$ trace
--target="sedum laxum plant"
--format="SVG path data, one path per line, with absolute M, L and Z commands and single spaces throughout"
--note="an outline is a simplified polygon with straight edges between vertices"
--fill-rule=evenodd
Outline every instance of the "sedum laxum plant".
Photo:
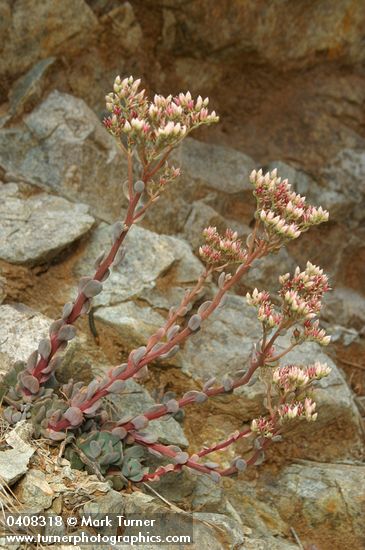
M 194 287 L 187 290 L 180 303 L 172 307 L 162 326 L 150 336 L 144 346 L 131 350 L 125 362 L 109 369 L 104 377 L 92 380 L 89 384 L 70 381 L 60 388 L 54 375 L 62 360 L 60 353 L 76 335 L 75 321 L 89 311 L 93 298 L 102 291 L 112 269 L 122 263 L 125 253 L 124 240 L 130 230 L 161 195 L 180 176 L 180 168 L 171 164 L 170 155 L 190 132 L 202 125 L 209 125 L 218 122 L 217 114 L 208 111 L 208 98 L 194 100 L 189 92 L 174 97 L 157 95 L 150 102 L 137 79 L 116 77 L 112 93 L 106 95 L 106 106 L 110 114 L 104 119 L 104 126 L 113 136 L 127 160 L 128 178 L 125 187 L 128 204 L 125 219 L 112 225 L 112 245 L 95 260 L 94 275 L 81 278 L 75 300 L 64 305 L 61 317 L 51 324 L 48 337 L 41 340 L 26 362 L 19 365 L 16 383 L 10 387 L 5 399 L 8 405 L 4 412 L 5 418 L 12 424 L 28 417 L 34 425 L 35 435 L 45 437 L 56 444 L 61 441 L 75 465 L 87 468 L 120 484 L 130 480 L 135 482 L 159 479 L 162 475 L 186 467 L 197 473 L 209 475 L 217 481 L 223 476 L 234 475 L 251 465 L 260 464 L 268 446 L 281 439 L 286 430 L 299 420 L 314 421 L 317 417 L 312 385 L 331 371 L 325 364 L 278 366 L 279 361 L 294 348 L 308 340 L 327 346 L 330 339 L 319 325 L 322 297 L 329 289 L 328 278 L 320 268 L 308 262 L 304 270 L 280 275 L 278 295 L 274 298 L 265 290 L 256 289 L 247 295 L 247 303 L 256 309 L 262 335 L 253 345 L 251 359 L 240 371 L 224 374 L 220 381 L 213 377 L 178 398 L 169 398 L 135 416 L 126 414 L 123 418 L 111 418 L 106 411 L 105 402 L 109 395 L 125 392 L 127 379 L 140 377 L 149 366 L 160 360 L 166 360 L 178 353 L 186 340 L 203 328 L 209 317 L 225 304 L 228 292 L 245 276 L 253 264 L 269 254 L 274 253 L 312 227 L 328 220 L 328 212 L 311 205 L 273 171 L 265 173 L 253 170 L 250 177 L 256 202 L 255 226 L 244 244 L 229 227 L 222 236 L 215 227 L 207 227 L 203 233 L 204 242 L 198 251 L 205 267 Z M 223 441 L 204 448 L 193 455 L 174 445 L 163 445 L 148 430 L 148 425 L 158 418 L 169 418 L 194 403 L 198 404 L 216 396 L 232 393 L 235 389 L 255 381 L 258 375 L 266 384 L 265 408 L 268 414 L 253 419 L 249 428 L 235 432 Z M 203 459 L 206 455 L 226 448 L 243 438 L 252 438 L 252 453 L 245 458 L 238 456 L 225 468 Z M 215 276 L 218 283 L 210 300 L 205 301 L 196 309 L 194 305 L 203 288 Z M 152 471 L 144 464 L 145 451 L 169 462 Z M 290 333 L 290 345 L 279 352 L 276 345 L 278 338 Z M 134 159 L 138 159 L 139 170 L 136 174 Z

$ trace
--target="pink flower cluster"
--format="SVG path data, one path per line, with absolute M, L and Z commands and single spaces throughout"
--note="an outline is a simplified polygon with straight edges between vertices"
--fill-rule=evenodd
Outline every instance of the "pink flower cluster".
M 275 426 L 274 422 L 270 419 L 264 417 L 260 417 L 252 420 L 250 428 L 253 433 L 256 433 L 262 436 L 270 439 L 274 436 Z
M 272 382 L 277 391 L 277 396 L 270 395 L 270 417 L 260 417 L 253 420 L 251 424 L 251 432 L 259 434 L 262 438 L 271 439 L 281 432 L 279 424 L 283 424 L 288 421 L 302 418 L 308 421 L 315 421 L 317 417 L 316 408 L 316 404 L 308 395 L 308 389 L 313 382 L 329 375 L 331 371 L 327 364 L 316 362 L 312 365 L 306 366 L 300 366 L 292 364 L 283 367 L 275 368 L 272 374 Z
M 281 289 L 279 293 L 283 301 L 283 312 L 286 317 L 295 320 L 300 320 L 304 319 L 304 330 L 301 336 L 303 340 L 315 341 L 322 345 L 328 345 L 330 341 L 330 336 L 328 336 L 324 330 L 319 328 L 319 321 L 314 319 L 321 310 L 323 294 L 330 290 L 327 275 L 323 273 L 323 270 L 309 262 L 307 262 L 305 270 L 301 272 L 299 267 L 297 267 L 293 277 L 288 273 L 280 277 Z
M 223 236 L 218 233 L 216 227 L 209 227 L 203 230 L 203 237 L 205 238 L 206 244 L 205 244 L 199 248 L 199 253 L 202 259 L 208 264 L 219 266 L 236 263 L 243 263 L 247 257 L 247 251 L 243 247 L 242 243 L 238 238 L 238 234 L 230 229 L 227 229 Z
M 315 421 L 318 415 L 315 411 L 316 407 L 316 403 L 310 398 L 308 397 L 302 402 L 285 403 L 279 407 L 278 412 L 280 419 L 282 423 L 286 421 L 291 420 L 298 418 L 304 418 L 308 421 Z
M 288 273 L 279 277 L 281 285 L 279 293 L 282 303 L 280 312 L 274 305 L 268 292 L 264 291 L 260 292 L 255 288 L 252 293 L 246 293 L 247 302 L 258 309 L 258 318 L 269 329 L 275 326 L 279 326 L 284 323 L 287 327 L 301 322 L 304 329 L 302 333 L 296 328 L 295 339 L 297 343 L 307 340 L 315 341 L 322 345 L 328 345 L 330 338 L 323 329 L 320 329 L 318 320 L 314 320 L 320 311 L 324 293 L 330 290 L 327 275 L 318 267 L 307 261 L 306 269 L 301 272 L 298 266 L 293 276 Z
M 276 368 L 273 373 L 273 382 L 278 388 L 280 390 L 286 393 L 301 389 L 308 385 L 315 380 L 318 380 L 329 375 L 331 370 L 326 363 L 315 362 L 314 364 L 306 367 L 302 367 L 295 365 L 288 365 L 284 367 Z
M 301 272 L 299 266 L 296 269 L 292 278 L 289 273 L 280 277 L 281 289 L 279 293 L 287 305 L 287 308 L 292 314 L 310 319 L 316 316 L 319 312 L 321 308 L 321 303 L 324 293 L 330 290 L 327 275 L 317 266 L 308 261 L 305 270 Z
M 116 137 L 124 135 L 129 139 L 132 144 L 143 146 L 146 160 L 150 161 L 165 147 L 176 146 L 192 129 L 204 124 L 216 123 L 220 119 L 213 110 L 210 114 L 207 108 L 209 101 L 208 97 L 203 100 L 201 95 L 194 101 L 189 91 L 185 94 L 181 93 L 175 97 L 171 95 L 165 97 L 161 95 L 155 95 L 152 103 L 145 96 L 145 90 L 139 90 L 141 82 L 140 78 L 136 80 L 131 76 L 122 80 L 117 76 L 114 83 L 113 91 L 106 96 L 106 108 L 111 114 L 104 119 L 104 126 Z
M 319 322 L 320 321 L 316 320 L 312 322 L 308 320 L 304 322 L 304 331 L 302 336 L 303 340 L 316 342 L 322 345 L 327 346 L 330 342 L 331 336 L 326 334 L 326 330 L 319 328 Z
M 331 368 L 325 363 L 316 362 L 312 365 L 310 365 L 306 367 L 306 373 L 310 380 L 319 380 L 329 375 L 331 371 Z
M 275 369 L 273 373 L 273 382 L 278 388 L 286 393 L 301 388 L 309 383 L 309 378 L 305 370 L 295 365 L 287 365 L 287 366 L 280 368 Z
M 265 327 L 272 328 L 275 326 L 279 326 L 282 322 L 283 318 L 282 314 L 276 311 L 275 307 L 271 301 L 270 294 L 266 291 L 259 292 L 256 287 L 251 294 L 247 292 L 246 297 L 247 303 L 252 306 L 257 307 L 258 311 L 258 319 L 267 326 Z
M 272 170 L 274 171 L 263 174 L 262 170 L 252 172 L 249 179 L 255 188 L 254 192 L 257 202 L 257 211 L 256 216 L 263 224 L 267 233 L 268 237 L 274 237 L 282 241 L 298 238 L 302 232 L 306 231 L 311 226 L 327 221 L 329 216 L 328 212 L 320 207 L 318 208 L 306 203 L 305 198 L 293 191 L 287 179 L 283 180 L 277 176 L 277 169 Z

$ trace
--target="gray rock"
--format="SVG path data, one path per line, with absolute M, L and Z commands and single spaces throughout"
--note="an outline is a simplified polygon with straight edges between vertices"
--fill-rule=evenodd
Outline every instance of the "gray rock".
M 47 334 L 51 320 L 44 316 L 36 313 L 31 309 L 24 307 L 16 307 L 9 305 L 2 305 L 0 308 L 0 363 L 1 367 L 0 374 L 1 378 L 8 373 L 16 361 L 25 360 L 36 347 L 39 339 Z
M 54 540 L 61 540 L 55 537 L 60 537 L 66 535 L 66 527 L 64 523 L 57 525 L 57 516 L 61 515 L 62 510 L 55 514 L 51 508 L 47 512 L 48 517 L 54 518 L 52 524 L 50 519 L 47 523 L 44 529 L 44 537 L 54 537 L 53 541 Z M 53 538 L 49 538 L 47 540 L 51 540 Z
M 46 84 L 46 78 L 49 71 L 56 61 L 56 57 L 51 57 L 46 59 L 43 59 L 37 63 L 23 76 L 18 79 L 14 84 L 9 93 L 9 98 L 10 104 L 9 113 L 11 117 L 17 116 L 25 111 L 28 111 L 32 107 L 40 100 Z
M 125 495 L 125 503 L 124 514 L 132 516 L 141 514 L 145 517 L 155 518 L 162 514 L 164 525 L 161 531 L 164 537 L 171 530 L 175 529 L 175 535 L 178 531 L 176 526 L 180 526 L 179 533 L 187 535 L 193 535 L 193 545 L 189 544 L 183 545 L 182 548 L 191 548 L 196 549 L 204 547 L 216 550 L 223 550 L 227 548 L 232 548 L 243 543 L 244 537 L 239 524 L 230 518 L 222 514 L 202 513 L 187 514 L 177 508 L 172 510 L 163 505 L 153 497 L 142 493 L 135 492 L 129 495 Z M 142 545 L 145 550 L 153 549 L 153 546 L 146 545 Z M 167 550 L 173 549 L 172 545 L 166 546 Z M 183 523 L 184 518 L 187 523 L 185 528 Z M 119 548 L 124 550 L 125 546 L 121 545 Z M 193 521 L 193 532 L 190 532 L 192 525 Z
M 191 470 L 185 469 L 177 474 L 163 476 L 160 481 L 153 484 L 153 488 L 170 502 L 186 507 L 188 502 L 188 507 L 193 510 L 193 517 L 199 522 L 194 533 L 199 533 L 199 538 L 195 538 L 195 544 L 199 545 L 202 526 L 201 521 L 207 520 L 206 527 L 211 528 L 217 519 L 218 527 L 215 533 L 221 544 L 221 537 L 225 530 L 237 537 L 244 535 L 244 544 L 239 547 L 243 550 L 296 550 L 297 546 L 282 537 L 290 535 L 289 526 L 281 519 L 277 510 L 258 498 L 254 483 L 250 483 L 242 479 L 234 479 L 226 478 L 224 482 L 218 484 L 206 476 L 193 476 Z M 226 541 L 223 548 L 231 548 Z M 209 549 L 213 543 L 208 540 Z M 232 506 L 230 499 L 234 503 L 237 509 Z M 223 532 L 219 527 L 223 527 Z
M 142 47 L 143 34 L 141 26 L 137 19 L 132 6 L 129 2 L 124 2 L 123 5 L 115 7 L 101 17 L 101 23 L 107 26 L 110 33 L 113 33 L 118 36 L 118 44 L 128 52 L 134 55 L 137 50 Z
M 16 264 L 37 265 L 53 258 L 61 251 L 83 235 L 92 227 L 94 220 L 88 213 L 88 206 L 84 204 L 71 203 L 63 198 L 48 195 L 44 193 L 22 199 L 15 184 L 9 184 L 0 187 L 0 258 L 8 262 Z
M 266 533 L 261 537 L 256 533 L 252 533 L 252 531 L 226 515 L 218 513 L 194 513 L 194 519 L 199 521 L 195 531 L 198 536 L 195 540 L 206 543 L 209 548 L 225 549 L 228 548 L 242 548 L 242 550 L 297 550 L 298 546 L 280 537 L 276 537 L 268 536 L 268 530 L 266 527 Z M 250 536 L 246 536 L 248 531 L 250 531 Z M 210 530 L 214 528 L 214 533 Z
M 233 372 L 244 367 L 250 355 L 253 343 L 260 335 L 260 328 L 254 310 L 248 307 L 245 299 L 239 296 L 229 295 L 226 305 L 217 309 L 203 325 L 201 330 L 188 339 L 180 355 L 182 370 L 188 374 L 199 380 L 213 376 L 221 377 L 227 372 Z
M 219 550 L 227 548 L 244 547 L 244 542 L 245 538 L 243 534 L 241 525 L 236 522 L 231 518 L 219 513 L 203 513 L 199 512 L 193 514 L 194 520 L 194 531 L 195 541 L 199 541 L 200 547 L 206 547 L 215 550 Z
M 99 517 L 102 518 L 108 514 L 113 514 L 112 518 L 115 518 L 117 514 L 122 515 L 125 504 L 124 496 L 120 493 L 114 490 L 110 490 L 106 495 L 100 496 L 85 504 L 82 510 L 81 516 L 95 518 Z M 98 528 L 97 531 L 103 534 L 116 534 L 117 528 L 116 522 L 112 522 L 116 524 L 112 527 L 106 526 Z
M 184 178 L 193 180 L 195 185 L 197 184 L 215 191 L 235 195 L 244 192 L 252 193 L 252 186 L 249 180 L 250 172 L 256 167 L 253 159 L 237 150 L 213 144 L 208 144 L 189 138 L 184 141 L 179 154 L 181 161 L 182 167 L 185 167 Z
M 331 324 L 331 343 L 335 344 L 334 343 L 342 345 L 346 347 L 349 346 L 355 342 L 357 343 L 361 342 L 360 338 L 360 334 L 364 335 L 353 328 L 346 328 L 341 325 Z
M 192 503 L 192 507 L 195 513 L 204 510 L 204 512 L 214 512 L 221 509 L 224 491 L 222 484 L 218 484 L 209 477 L 207 476 L 198 476 L 196 479 L 196 484 L 194 488 Z
M 5 440 L 12 448 L 17 450 L 20 452 L 29 452 L 33 450 L 31 446 L 31 438 L 33 434 L 34 430 L 32 424 L 24 420 L 20 420 L 5 436 Z
M 8 485 L 12 485 L 18 480 L 27 472 L 29 459 L 34 454 L 34 449 L 29 448 L 28 450 L 11 449 L 0 452 L 0 486 L 2 486 L 2 482 Z
M 109 512 L 118 513 L 119 509 L 121 512 L 124 502 L 124 496 L 111 488 L 106 494 L 92 501 L 86 503 L 82 510 L 87 514 L 94 514 L 99 513 L 101 514 Z
M 187 522 L 193 521 L 193 544 L 181 546 L 185 549 L 192 548 L 193 550 L 205 547 L 216 550 L 225 550 L 229 548 L 242 548 L 242 550 L 295 550 L 296 546 L 280 537 L 268 536 L 266 527 L 266 534 L 254 533 L 250 529 L 243 525 L 239 518 L 235 519 L 221 513 L 195 512 L 187 517 Z M 173 509 L 173 515 L 167 516 L 171 512 L 152 497 L 141 493 L 136 492 L 130 495 L 125 495 L 125 505 L 124 514 L 137 517 L 143 512 L 144 517 L 157 517 L 162 513 L 166 524 L 173 527 L 175 521 L 180 522 L 179 517 L 184 518 L 180 509 Z M 153 546 L 143 543 L 144 550 L 152 550 Z M 123 550 L 128 547 L 119 544 L 118 549 Z M 167 550 L 172 550 L 174 546 L 166 546 Z M 190 530 L 186 529 L 183 533 L 188 534 Z
M 6 383 L 4 383 L 4 377 L 9 374 L 10 377 L 14 363 L 18 361 L 25 361 L 29 356 L 37 347 L 39 341 L 48 335 L 48 329 L 53 320 L 21 304 L 16 305 L 4 305 L 0 306 L 0 396 L 6 391 Z M 74 348 L 78 346 L 80 342 L 79 336 L 70 343 L 65 352 L 61 367 L 62 371 L 62 365 L 67 364 L 73 352 Z M 15 375 L 12 383 L 16 382 Z
M 345 217 L 351 228 L 364 221 L 365 193 L 365 149 L 343 149 L 337 155 L 328 165 L 323 168 L 320 175 L 323 183 L 324 191 L 321 196 L 321 204 L 329 210 L 332 218 L 343 222 Z
M 167 311 L 173 306 L 178 305 L 184 297 L 185 291 L 183 286 L 166 286 L 169 282 L 169 272 L 166 273 L 167 284 L 165 282 L 164 277 L 157 281 L 157 285 L 152 288 L 146 288 L 142 290 L 139 295 L 139 298 L 154 308 Z M 175 271 L 173 267 L 171 271 Z
M 233 59 L 244 60 L 248 59 L 260 66 L 266 65 L 288 69 L 314 66 L 320 55 L 324 61 L 332 59 L 346 59 L 348 63 L 361 62 L 364 58 L 360 28 L 365 16 L 361 1 L 352 3 L 348 0 L 344 0 L 328 15 L 325 4 L 317 3 L 311 4 L 305 13 L 298 12 L 295 5 L 277 4 L 267 4 L 263 13 L 260 5 L 252 3 L 245 7 L 240 1 L 236 0 L 226 5 L 220 4 L 212 13 L 210 3 L 179 3 L 179 10 L 172 10 L 174 18 L 170 25 L 170 30 L 161 46 L 165 52 L 178 50 L 181 57 L 201 58 L 205 60 L 210 58 L 222 64 L 231 63 Z M 351 25 L 343 27 L 343 15 L 351 4 L 352 9 L 351 16 Z M 163 5 L 166 9 L 176 6 L 175 0 L 166 0 Z M 241 102 L 234 106 L 233 114 L 241 109 Z M 283 28 L 288 29 L 284 37 L 282 32 Z M 298 28 L 302 28 L 302 33 L 298 36 Z M 257 85 L 256 81 L 251 81 L 251 85 Z M 231 88 L 233 81 L 226 85 Z M 195 78 L 201 78 L 200 74 Z
M 0 548 L 3 550 L 18 550 L 22 547 L 18 544 L 9 544 L 7 538 L 3 536 L 1 536 L 0 539 Z
M 115 329 L 115 334 L 118 339 L 118 343 L 128 346 L 131 349 L 145 344 L 149 336 L 164 324 L 164 318 L 156 312 L 151 307 L 144 307 L 140 306 L 134 302 L 128 301 L 113 306 L 105 307 L 101 307 L 96 310 L 95 319 L 100 322 Z
M 193 507 L 191 504 L 193 495 L 200 480 L 206 476 L 197 476 L 193 474 L 191 470 L 187 468 L 184 468 L 178 472 L 170 473 L 161 477 L 158 481 L 154 481 L 152 486 L 156 491 L 170 502 L 180 506 L 185 507 L 188 501 L 189 509 Z M 151 465 L 151 471 L 155 471 L 161 463 L 161 459 L 156 458 L 156 462 Z M 218 484 L 214 484 L 218 487 Z
M 94 299 L 94 306 L 104 305 L 114 305 L 138 295 L 142 289 L 153 287 L 157 278 L 173 265 L 175 259 L 169 242 L 150 232 L 136 226 L 131 229 L 125 241 L 127 253 L 121 265 L 112 270 L 109 279 L 104 283 L 103 292 Z M 94 270 L 94 262 L 101 252 L 109 250 L 111 245 L 111 226 L 102 223 L 93 233 L 83 256 L 75 266 L 75 273 L 78 277 L 88 275 Z
M 192 253 L 190 245 L 182 238 L 173 237 L 161 235 L 160 238 L 165 239 L 171 248 L 175 259 L 172 281 L 170 285 L 176 283 L 176 285 L 182 284 L 180 285 L 195 283 L 203 271 L 203 265 Z
M 109 221 L 113 221 L 118 218 L 125 200 L 121 183 L 126 172 L 126 162 L 114 140 L 102 126 L 99 120 L 81 99 L 54 91 L 29 115 L 24 119 L 25 125 L 0 131 L 0 164 L 7 172 L 11 172 L 29 182 L 48 190 L 50 189 L 74 201 L 82 201 L 90 205 L 92 214 Z
M 250 232 L 249 226 L 243 226 L 235 221 L 229 221 L 218 213 L 217 211 L 202 200 L 198 200 L 193 203 L 188 219 L 186 221 L 184 228 L 184 236 L 189 242 L 196 253 L 203 242 L 202 232 L 206 227 L 211 226 L 217 227 L 217 228 L 220 233 L 224 233 L 225 229 L 229 227 L 234 230 L 238 231 L 240 236 L 244 235 L 247 236 Z
M 28 511 L 32 513 L 39 513 L 49 508 L 55 495 L 51 487 L 47 481 L 46 474 L 38 470 L 30 470 L 18 484 L 15 492 L 18 499 L 25 507 L 24 511 Z
M 235 149 L 204 143 L 188 137 L 183 143 L 175 155 L 174 161 L 182 167 L 182 176 L 177 182 L 167 189 L 158 202 L 144 218 L 144 224 L 148 227 L 163 233 L 172 233 L 183 232 L 185 224 L 191 225 L 188 221 L 193 201 L 202 200 L 209 206 L 216 210 L 219 216 L 232 218 L 244 223 L 250 222 L 253 217 L 254 201 L 252 195 L 252 187 L 249 181 L 249 174 L 255 166 L 254 160 Z
M 189 508 L 195 512 L 214 512 L 218 510 L 225 513 L 228 513 L 225 500 L 225 490 L 222 483 L 217 483 L 208 476 L 204 475 L 196 475 L 194 471 L 188 468 L 183 468 L 180 472 L 176 472 L 162 476 L 159 481 L 153 482 L 153 488 L 160 494 L 170 502 L 172 502 L 180 506 L 185 507 L 187 502 L 189 503 Z M 232 519 L 237 519 L 233 512 Z
M 117 420 L 126 415 L 140 415 L 156 403 L 147 390 L 133 380 L 128 380 L 126 388 L 123 394 L 117 395 L 108 395 L 108 401 L 111 406 L 110 414 Z M 189 443 L 179 423 L 172 418 L 162 420 L 153 420 L 145 430 L 158 437 L 161 443 L 177 445 L 183 447 L 187 447 Z
M 156 299 L 160 307 L 168 309 L 172 304 L 167 302 L 163 295 L 166 286 L 177 287 L 197 280 L 202 270 L 202 264 L 195 258 L 186 242 L 180 239 L 164 235 L 159 235 L 134 225 L 125 239 L 126 255 L 122 263 L 112 271 L 109 279 L 105 282 L 103 292 L 94 299 L 94 307 L 115 305 L 148 292 L 148 300 L 151 305 L 155 305 L 154 294 L 158 279 L 168 274 L 172 276 L 167 285 L 163 285 L 163 290 L 156 289 Z M 111 229 L 107 224 L 101 224 L 93 233 L 84 255 L 75 266 L 75 274 L 80 277 L 89 274 L 93 271 L 94 262 L 101 252 L 109 250 Z
M 261 538 L 256 538 L 254 534 L 251 536 L 245 538 L 245 550 L 298 550 L 298 545 L 280 537 L 276 537 L 264 536 Z
M 325 297 L 325 302 L 324 317 L 329 323 L 341 325 L 348 328 L 352 327 L 357 330 L 361 331 L 365 325 L 365 298 L 359 293 L 349 288 L 337 287 Z
M 261 496 L 265 494 L 265 488 L 261 490 L 261 486 L 265 487 L 265 482 L 262 482 L 257 488 L 257 481 L 248 481 L 244 475 L 236 480 L 229 479 L 225 485 L 225 495 L 229 502 L 244 524 L 254 531 L 257 537 L 266 537 L 269 531 L 270 535 L 276 537 L 284 537 L 289 535 L 289 527 L 286 522 L 282 519 L 277 509 L 274 507 Z M 261 478 L 266 474 L 262 473 Z

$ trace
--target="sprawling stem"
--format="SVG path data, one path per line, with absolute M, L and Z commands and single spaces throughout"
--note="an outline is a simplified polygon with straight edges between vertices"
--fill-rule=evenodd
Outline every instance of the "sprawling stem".
M 96 392 L 92 398 L 85 401 L 79 407 L 81 411 L 87 410 L 96 402 L 108 395 L 108 388 L 117 380 L 126 380 L 134 376 L 141 369 L 162 355 L 166 354 L 174 347 L 183 343 L 194 331 L 187 326 L 169 341 L 161 345 L 157 350 L 153 347 L 147 348 L 145 355 L 137 364 L 133 364 L 133 351 L 129 356 L 127 368 L 120 374 L 115 376 L 111 370 L 109 373 L 109 381 L 100 390 Z M 213 313 L 220 304 L 223 297 L 230 289 L 250 268 L 254 260 L 262 256 L 266 253 L 267 249 L 265 243 L 260 243 L 243 264 L 239 266 L 234 275 L 226 281 L 222 288 L 219 289 L 211 303 L 201 314 L 201 320 L 204 321 Z M 186 297 L 187 304 L 200 289 L 203 283 L 211 271 L 207 269 L 202 275 L 194 289 Z M 64 418 L 49 427 L 55 431 L 61 431 L 69 427 L 70 423 Z M 253 363 L 246 375 L 236 387 L 248 382 L 259 363 Z M 179 309 L 173 317 L 167 321 L 166 327 L 171 326 L 179 313 Z M 219 388 L 212 390 L 212 395 L 217 395 L 225 391 L 222 385 L 223 391 Z M 183 402 L 183 406 L 193 401 Z M 272 344 L 273 339 L 271 339 L 269 348 Z M 184 299 L 182 304 L 185 305 Z
M 128 183 L 130 198 L 128 207 L 124 223 L 124 229 L 118 239 L 112 245 L 106 257 L 101 263 L 94 274 L 93 279 L 100 282 L 104 277 L 111 266 L 133 222 L 133 218 L 135 210 L 141 195 L 140 193 L 133 193 L 133 180 L 132 155 L 128 150 Z M 42 378 L 42 373 L 49 363 L 59 348 L 62 343 L 57 334 L 52 335 L 50 339 L 51 343 L 51 352 L 47 358 L 41 356 L 36 365 L 32 373 L 38 379 Z M 64 324 L 74 324 L 82 313 L 82 310 L 87 298 L 80 289 L 71 312 L 68 317 L 64 320 Z
M 112 245 L 109 251 L 94 273 L 92 280 L 101 282 L 107 276 L 109 268 L 111 267 L 121 246 L 131 227 L 141 215 L 141 211 L 136 213 L 136 208 L 141 197 L 141 193 L 134 192 L 133 185 L 134 176 L 133 171 L 133 154 L 129 145 L 126 149 L 123 145 L 122 150 L 126 153 L 127 157 L 128 173 L 128 186 L 129 202 L 124 222 L 124 228 L 119 236 Z M 47 368 L 53 358 L 60 347 L 66 342 L 58 337 L 58 332 L 54 332 L 50 337 L 50 344 L 51 350 L 47 357 L 40 356 L 31 374 L 43 383 L 49 378 L 50 374 Z M 73 325 L 79 317 L 85 310 L 84 306 L 88 299 L 81 289 L 78 294 L 74 303 L 71 311 L 67 318 L 63 320 L 63 325 Z M 146 185 L 151 178 L 158 172 L 166 161 L 173 148 L 169 147 L 165 152 L 161 160 L 154 166 L 144 165 L 141 176 L 142 181 Z M 24 394 L 31 395 L 31 393 L 26 387 L 22 387 Z M 144 207 L 144 211 L 151 205 L 153 201 L 149 201 Z
M 229 476 L 235 474 L 239 471 L 235 465 L 225 469 L 215 468 L 214 469 L 198 462 L 197 457 L 202 457 L 218 450 L 222 450 L 231 445 L 240 438 L 250 436 L 252 431 L 248 430 L 239 433 L 216 445 L 202 450 L 188 458 L 183 464 L 174 464 L 169 467 L 163 466 L 151 473 L 145 474 L 141 481 L 155 480 L 172 471 L 176 472 L 181 470 L 183 466 L 188 467 L 201 473 L 204 473 L 209 475 L 215 472 L 221 476 Z M 136 434 L 135 439 L 137 443 L 161 454 L 162 455 L 172 459 L 177 459 L 179 453 L 170 447 L 157 443 L 149 443 L 145 441 Z M 271 439 L 265 438 L 262 443 L 260 449 L 258 449 L 245 461 L 247 466 L 254 465 L 263 450 L 267 448 L 271 443 Z
M 275 337 L 272 338 L 265 348 L 261 350 L 258 356 L 251 359 L 251 363 L 246 373 L 240 378 L 233 382 L 231 389 L 231 391 L 249 383 L 253 375 L 258 368 L 265 365 L 266 359 L 272 345 L 280 333 L 276 333 Z M 161 405 L 158 410 L 144 413 L 144 415 L 149 421 L 158 419 L 170 413 L 166 405 Z M 209 398 L 225 394 L 227 391 L 223 385 L 207 389 L 204 393 Z M 195 402 L 195 396 L 191 395 L 177 400 L 180 409 L 186 406 Z M 128 422 L 122 425 L 127 431 L 135 429 L 132 422 Z
M 197 456 L 202 457 L 213 452 L 219 451 L 224 449 L 232 444 L 238 440 L 251 435 L 252 431 L 249 429 L 234 434 L 225 440 L 219 443 L 212 445 L 209 447 L 205 447 L 197 453 L 196 452 Z
M 164 325 L 155 332 L 149 339 L 147 344 L 146 351 L 150 352 L 155 345 L 162 340 L 170 328 L 176 323 L 179 318 L 184 316 L 186 308 L 191 304 L 192 304 L 201 291 L 212 272 L 212 268 L 207 267 L 200 276 L 197 282 L 193 288 L 185 294 L 178 307 L 174 310 L 170 310 L 170 313 Z
M 193 332 L 187 327 L 168 342 L 154 351 L 154 346 L 164 335 L 168 329 L 175 321 L 184 307 L 200 289 L 210 271 L 206 271 L 202 275 L 197 284 L 185 297 L 176 311 L 167 321 L 164 327 L 151 337 L 144 356 L 138 364 L 134 365 L 131 354 L 126 370 L 118 376 L 109 375 L 109 382 L 105 385 L 90 399 L 79 406 L 82 412 L 107 395 L 109 386 L 116 380 L 125 380 L 133 376 L 143 367 L 185 340 Z M 248 383 L 257 369 L 272 361 L 272 346 L 283 330 L 287 330 L 291 323 L 287 322 L 282 322 L 269 339 L 265 338 L 261 341 L 261 350 L 252 358 L 250 366 L 246 374 L 232 383 L 231 391 Z M 201 314 L 202 320 L 206 319 L 218 306 L 224 295 L 231 287 L 249 268 L 254 259 L 263 255 L 267 249 L 259 245 L 245 263 L 240 266 L 235 273 L 216 294 L 209 307 Z M 161 405 L 158 409 L 144 414 L 148 421 L 153 420 L 169 414 L 167 406 Z M 204 392 L 207 397 L 212 397 L 226 393 L 226 388 L 222 385 L 208 389 Z M 56 431 L 60 431 L 69 428 L 69 423 L 66 419 L 62 419 L 50 428 Z M 182 397 L 178 402 L 179 409 L 195 402 L 195 396 Z M 135 426 L 131 420 L 122 425 L 128 431 L 135 431 Z

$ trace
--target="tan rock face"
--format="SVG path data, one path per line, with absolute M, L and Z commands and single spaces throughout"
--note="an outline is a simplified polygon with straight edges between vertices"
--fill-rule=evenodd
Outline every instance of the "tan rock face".
M 4 277 L 0 275 L 0 305 L 2 304 L 6 296 L 6 291 L 5 289 L 6 281 L 5 277 Z
M 248 1 L 226 0 L 213 5 L 209 0 L 190 3 L 181 2 L 180 9 L 174 12 L 174 26 L 171 20 L 171 11 L 176 3 L 172 0 L 164 3 L 165 29 L 169 28 L 166 46 L 178 49 L 181 54 L 201 52 L 217 53 L 223 59 L 233 55 L 240 56 L 248 52 L 259 61 L 266 61 L 275 65 L 283 63 L 288 67 L 307 67 L 317 62 L 317 56 L 327 60 L 344 59 L 359 63 L 364 57 L 364 52 L 361 46 L 361 26 L 365 16 L 365 10 L 362 1 L 342 0 L 336 4 L 336 10 L 331 2 L 323 1 L 304 6 L 300 3 L 259 1 L 252 3 Z M 171 27 L 175 27 L 174 34 Z
M 267 484 L 265 488 L 268 499 L 279 512 L 282 518 L 290 525 L 294 523 L 304 540 L 317 544 L 323 550 L 346 548 L 362 548 L 365 543 L 365 535 L 363 521 L 365 510 L 364 466 L 325 464 L 305 462 L 299 464 L 294 464 L 286 468 L 277 479 L 266 479 Z
M 2 46 L 0 72 L 7 74 L 15 74 L 24 71 L 41 57 L 46 57 L 53 54 L 58 54 L 68 48 L 72 49 L 75 45 L 75 35 L 79 35 L 76 42 L 86 44 L 90 33 L 94 32 L 98 25 L 96 17 L 83 0 L 65 0 L 62 4 L 53 0 L 47 0 L 35 8 L 31 0 L 22 0 L 11 7 L 6 0 L 2 0 L 0 7 L 2 14 Z

